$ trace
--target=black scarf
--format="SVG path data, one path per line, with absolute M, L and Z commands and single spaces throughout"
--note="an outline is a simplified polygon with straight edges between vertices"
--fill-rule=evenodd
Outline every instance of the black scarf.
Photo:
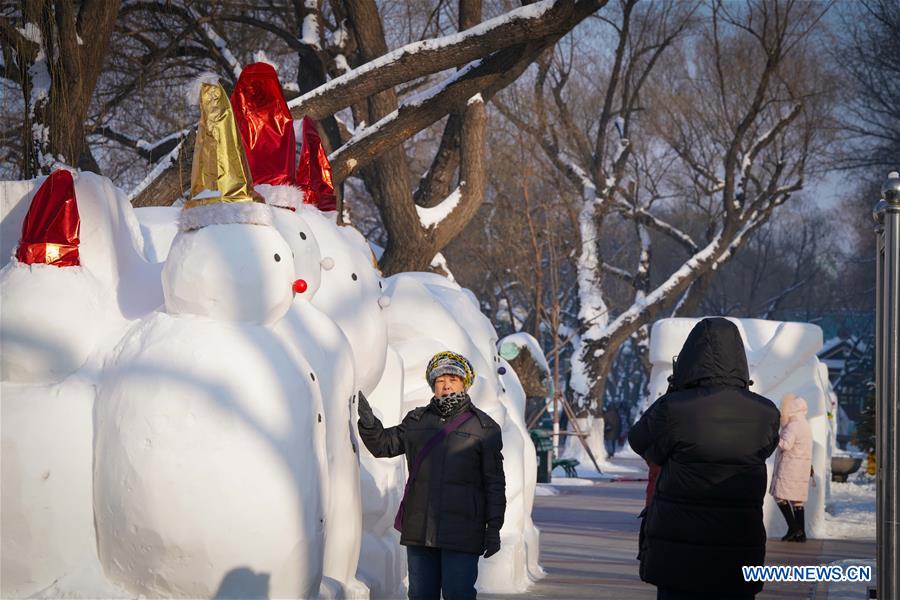
M 460 392 L 438 397 L 432 397 L 431 402 L 432 407 L 441 417 L 445 418 L 455 413 L 460 409 L 466 406 L 470 403 L 470 398 L 466 392 Z

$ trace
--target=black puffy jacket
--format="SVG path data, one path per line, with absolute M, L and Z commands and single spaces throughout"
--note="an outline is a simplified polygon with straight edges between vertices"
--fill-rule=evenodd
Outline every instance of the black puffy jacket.
M 401 544 L 426 546 L 479 554 L 485 549 L 485 530 L 488 525 L 498 530 L 502 527 L 506 505 L 501 433 L 499 426 L 491 417 L 467 402 L 457 411 L 470 410 L 475 414 L 433 449 L 424 461 L 405 501 Z M 429 405 L 409 412 L 399 425 L 385 429 L 377 419 L 370 429 L 359 423 L 360 438 L 375 457 L 391 457 L 405 454 L 410 470 L 420 449 L 456 415 L 444 419 Z
M 779 411 L 771 401 L 748 390 L 750 382 L 744 347 L 736 326 L 726 319 L 716 318 L 702 320 L 692 331 L 677 358 L 669 392 L 655 402 L 629 432 L 629 443 L 636 453 L 662 468 L 642 528 L 640 578 L 657 586 L 687 592 L 727 595 L 759 593 L 763 583 L 744 583 L 741 566 L 764 565 L 766 538 L 762 510 L 767 478 L 766 461 L 778 444 Z

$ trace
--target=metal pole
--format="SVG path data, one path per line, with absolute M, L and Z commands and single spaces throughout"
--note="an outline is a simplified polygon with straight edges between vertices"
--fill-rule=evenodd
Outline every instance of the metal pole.
M 884 245 L 883 208 L 886 204 L 882 199 L 876 206 L 873 213 L 876 223 L 875 229 L 876 237 L 875 335 L 875 425 L 876 489 L 876 522 L 881 523 L 880 517 L 884 514 L 884 493 L 881 471 L 884 453 L 883 443 L 886 439 L 887 430 L 885 426 L 886 422 L 883 418 L 882 397 L 883 325 L 882 309 L 884 290 Z M 880 525 L 876 525 L 876 565 L 884 564 L 882 553 L 883 544 L 883 529 Z M 876 589 L 884 589 L 878 578 L 879 570 L 876 574 Z
M 897 363 L 900 358 L 900 296 L 900 174 L 892 172 L 882 186 L 882 201 L 875 207 L 874 216 L 878 224 L 877 231 L 876 328 L 876 402 L 877 438 L 876 442 L 877 528 L 877 598 L 882 599 L 900 598 L 900 555 L 897 550 L 900 536 L 900 480 L 898 469 L 900 458 L 900 370 Z

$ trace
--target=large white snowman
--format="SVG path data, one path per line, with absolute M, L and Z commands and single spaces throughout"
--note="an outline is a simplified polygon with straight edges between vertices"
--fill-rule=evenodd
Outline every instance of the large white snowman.
M 125 337 L 105 370 L 95 411 L 94 490 L 99 553 L 106 575 L 131 592 L 148 596 L 215 597 L 307 597 L 316 594 L 321 580 L 324 542 L 324 507 L 320 483 L 325 475 L 325 418 L 319 378 L 300 348 L 278 335 L 272 327 L 291 307 L 295 277 L 291 249 L 270 222 L 270 208 L 255 201 L 224 90 L 205 84 L 201 92 L 201 121 L 195 155 L 192 197 L 182 216 L 182 229 L 174 240 L 162 272 L 165 309 L 146 318 Z M 222 171 L 227 164 L 241 164 L 241 173 Z
M 298 181 L 295 165 L 296 146 L 294 124 L 273 66 L 255 62 L 242 71 L 230 99 L 257 190 L 272 208 L 275 227 L 286 241 L 292 252 L 296 292 L 293 303 L 274 328 L 280 337 L 302 349 L 319 377 L 323 398 L 326 428 L 327 468 L 322 484 L 325 495 L 325 548 L 322 585 L 320 591 L 322 597 L 368 598 L 370 589 L 356 578 L 362 535 L 359 450 L 351 415 L 356 391 L 356 367 L 352 348 L 343 330 L 324 312 L 312 304 L 322 285 L 322 272 L 334 268 L 334 259 L 322 253 L 309 219 L 320 215 L 318 209 L 305 203 L 316 202 L 316 192 L 310 184 L 311 180 L 331 181 L 313 170 L 327 168 L 327 162 L 303 165 L 304 181 Z M 304 145 L 301 160 L 310 162 L 321 146 L 314 122 L 306 119 L 302 131 Z
M 323 258 L 312 227 L 303 216 L 318 210 L 311 208 L 303 212 L 273 207 L 274 224 L 292 250 L 295 269 L 296 293 L 290 308 L 276 326 L 276 331 L 285 339 L 301 348 L 320 377 L 326 421 L 327 471 L 323 482 L 327 487 L 326 501 L 324 581 L 321 596 L 363 598 L 368 596 L 368 587 L 356 579 L 362 538 L 362 515 L 360 483 L 359 443 L 356 438 L 353 420 L 356 389 L 355 384 L 355 367 L 351 346 L 344 332 L 328 315 L 312 304 L 312 300 L 321 288 L 323 267 L 327 270 L 333 268 L 334 262 L 330 255 Z
M 533 496 L 534 484 L 525 485 L 526 480 L 534 481 L 536 473 L 533 445 L 524 430 L 524 417 L 516 414 L 520 405 L 515 400 L 515 390 L 508 389 L 497 370 L 503 365 L 496 351 L 497 337 L 492 325 L 481 313 L 471 292 L 438 275 L 423 273 L 403 273 L 387 278 L 387 291 L 391 300 L 385 312 L 388 319 L 390 344 L 402 356 L 405 368 L 404 411 L 426 404 L 433 393 L 424 378 L 427 361 L 437 352 L 449 349 L 462 354 L 471 361 L 476 373 L 476 380 L 469 392 L 474 403 L 492 417 L 501 427 L 503 439 L 504 472 L 506 477 L 507 509 L 501 535 L 502 548 L 496 556 L 481 562 L 478 587 L 485 592 L 520 592 L 525 590 L 533 579 L 542 575 L 536 559 L 537 547 L 529 547 L 527 540 L 537 541 L 537 533 L 524 514 L 532 502 L 525 498 L 526 492 Z M 535 554 L 529 561 L 529 552 Z
M 361 597 L 367 589 L 375 599 L 405 596 L 406 557 L 393 526 L 393 517 L 399 507 L 405 478 L 405 464 L 402 457 L 388 460 L 374 458 L 359 442 L 356 433 L 356 390 L 364 390 L 374 408 L 388 418 L 400 417 L 403 385 L 403 359 L 388 347 L 382 307 L 388 303 L 382 292 L 383 285 L 364 240 L 354 229 L 338 227 L 329 216 L 310 206 L 296 205 L 296 212 L 276 208 L 275 223 L 294 250 L 295 257 L 304 256 L 297 263 L 297 277 L 310 282 L 303 293 L 296 296 L 293 307 L 278 327 L 321 348 L 320 359 L 333 381 L 332 406 L 325 405 L 328 416 L 331 527 L 326 528 L 326 576 L 321 595 L 334 596 L 336 591 L 350 597 Z M 335 580 L 345 588 L 339 591 L 327 586 Z M 318 281 L 315 268 L 303 268 L 323 264 Z
M 143 260 L 136 222 L 124 197 L 107 179 L 88 173 L 73 174 L 63 169 L 37 181 L 2 183 L 4 232 L 19 243 L 0 273 L 0 414 L 2 450 L 2 535 L 0 594 L 4 597 L 77 595 L 121 596 L 122 592 L 106 584 L 97 558 L 91 484 L 94 384 L 105 355 L 133 319 L 162 301 L 159 286 L 143 283 L 158 278 L 158 269 Z

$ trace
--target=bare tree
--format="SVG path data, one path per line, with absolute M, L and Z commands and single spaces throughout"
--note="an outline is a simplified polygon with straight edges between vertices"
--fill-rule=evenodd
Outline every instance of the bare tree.
M 843 165 L 854 167 L 876 167 L 882 170 L 896 168 L 900 162 L 900 59 L 900 5 L 894 0 L 862 0 L 847 6 L 844 21 L 849 40 L 835 45 L 834 57 L 846 70 L 850 78 L 847 119 L 845 125 L 852 138 L 840 158 Z
M 465 227 L 482 201 L 484 187 L 483 144 L 486 121 L 485 103 L 522 73 L 534 59 L 576 25 L 605 4 L 605 0 L 554 0 L 516 9 L 481 24 L 481 1 L 461 0 L 459 4 L 459 32 L 413 42 L 389 52 L 382 17 L 374 0 L 347 0 L 326 5 L 295 2 L 295 15 L 279 13 L 276 19 L 222 5 L 205 12 L 177 2 L 158 4 L 131 0 L 123 10 L 157 14 L 179 21 L 179 29 L 192 39 L 208 37 L 223 58 L 213 67 L 226 78 L 240 69 L 234 52 L 223 52 L 232 28 L 254 28 L 273 33 L 297 53 L 299 95 L 289 103 L 295 116 L 308 115 L 322 121 L 337 184 L 352 175 L 360 175 L 379 212 L 388 240 L 380 263 L 384 273 L 426 269 L 439 251 Z M 190 170 L 190 138 L 186 139 L 134 198 L 135 205 L 170 203 L 184 192 L 184 173 Z M 433 162 L 414 190 L 403 142 L 442 119 L 447 119 Z M 417 89 L 418 82 L 453 68 L 458 69 L 423 90 Z M 349 107 L 355 125 L 341 127 L 333 116 Z M 396 89 L 403 84 L 410 93 L 401 100 Z
M 48 173 L 60 163 L 96 170 L 98 166 L 85 142 L 85 124 L 96 83 L 101 73 L 109 40 L 120 6 L 119 0 L 25 0 L 15 8 L 6 5 L 0 24 L 3 58 L 0 75 L 18 86 L 22 95 L 24 108 L 20 128 L 22 172 L 26 178 Z
M 584 408 L 601 406 L 605 383 L 619 347 L 665 310 L 682 310 L 698 302 L 711 275 L 734 255 L 783 202 L 802 188 L 807 167 L 818 148 L 822 120 L 828 109 L 821 68 L 810 38 L 827 6 L 796 2 L 749 1 L 743 4 L 715 2 L 700 6 L 674 2 L 641 7 L 632 0 L 621 0 L 618 19 L 604 21 L 618 36 L 599 109 L 591 113 L 576 108 L 577 92 L 568 91 L 574 61 L 558 50 L 554 61 L 540 66 L 530 104 L 537 118 L 526 122 L 523 107 L 499 106 L 505 116 L 533 136 L 551 164 L 565 176 L 578 196 L 581 247 L 578 261 L 579 331 L 570 381 Z M 637 248 L 630 265 L 616 264 L 602 255 L 600 239 L 610 226 L 619 227 L 631 223 Z M 667 238 L 685 257 L 669 274 L 650 273 L 654 239 Z M 610 278 L 631 286 L 630 301 L 613 313 L 608 288 Z M 678 227 L 670 218 L 675 208 L 690 213 L 694 231 Z M 698 19 L 702 28 L 690 45 L 682 42 Z

